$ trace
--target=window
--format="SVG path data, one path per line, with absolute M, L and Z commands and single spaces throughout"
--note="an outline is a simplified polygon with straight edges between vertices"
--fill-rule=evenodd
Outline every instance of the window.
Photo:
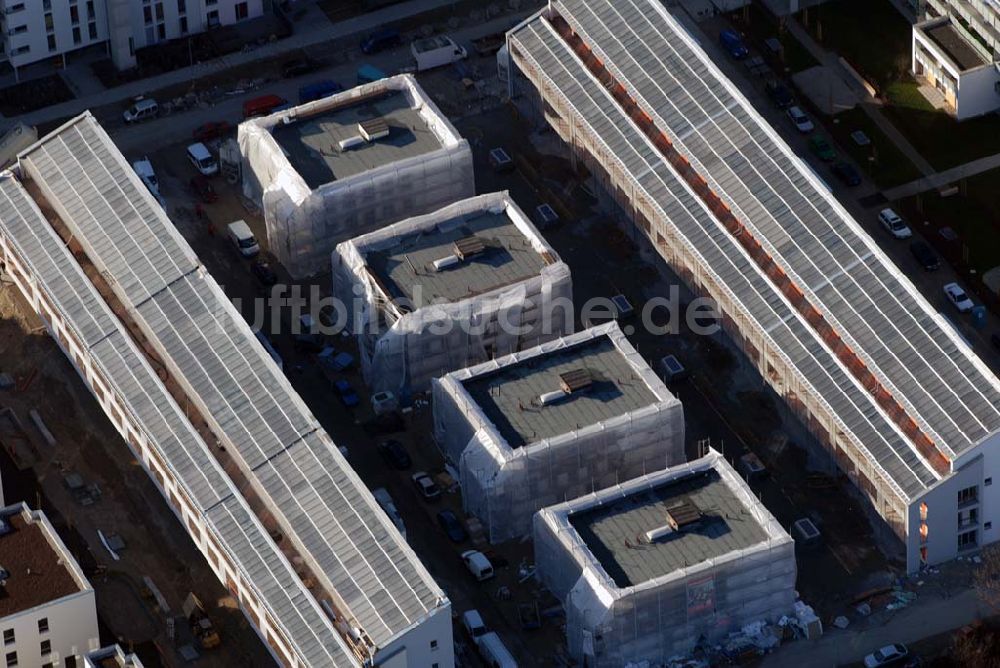
M 188 31 L 188 20 L 186 16 L 179 17 L 179 32 L 182 34 L 186 34 Z
M 182 15 L 186 13 L 186 0 L 177 0 L 178 15 Z
M 248 2 L 241 2 L 235 5 L 235 10 L 236 20 L 243 20 L 248 18 Z
M 82 40 L 81 37 L 81 32 L 79 26 L 73 27 L 72 31 L 73 39 L 74 44 L 80 44 Z
M 6 11 L 9 13 L 13 13 L 21 11 L 25 9 L 25 5 L 22 1 L 22 3 L 17 3 L 8 7 Z
M 25 54 L 30 52 L 30 45 L 25 45 L 14 49 L 11 53 L 11 55 L 20 55 Z
M 97 26 L 96 22 L 92 22 L 88 24 L 88 29 L 89 39 L 93 40 L 97 39 L 98 35 Z
M 436 640 L 431 640 L 430 643 L 430 649 L 433 651 L 437 649 L 438 645 L 438 641 Z
M 11 34 L 21 34 L 27 32 L 27 25 L 20 25 L 11 29 Z
M 959 491 L 957 497 L 957 501 L 959 506 L 977 502 L 978 498 L 978 490 L 977 486 L 973 486 L 966 488 Z
M 13 628 L 10 629 L 5 629 L 3 632 L 3 642 L 5 646 L 15 643 L 15 632 Z
M 49 622 L 47 618 L 40 618 L 37 624 L 39 633 L 47 633 L 49 630 Z
M 10 652 L 6 654 L 6 664 L 8 668 L 13 668 L 18 665 L 18 661 L 17 652 Z
M 212 10 L 207 13 L 207 23 L 209 27 L 216 27 L 220 25 L 219 14 L 218 10 Z M 207 4 L 213 4 L 212 2 Z
M 47 639 L 40 642 L 40 652 L 43 657 L 51 653 L 52 649 L 51 648 L 51 641 Z
M 144 24 L 148 24 L 152 23 L 152 9 L 150 6 L 146 6 L 143 8 L 144 18 Z
M 79 23 L 79 11 L 77 6 L 70 6 L 70 13 L 71 23 L 75 24 Z
M 164 9 L 162 3 L 157 3 L 155 6 L 155 13 L 157 21 L 164 21 Z
M 55 35 L 51 34 L 47 36 L 48 50 L 51 52 L 56 50 L 57 46 L 56 39 Z
M 977 533 L 976 529 L 971 531 L 965 532 L 958 535 L 958 550 L 963 550 L 972 548 L 977 545 Z
M 987 477 L 984 482 L 984 486 L 991 486 L 992 482 L 992 477 Z
M 52 13 L 48 13 L 44 15 L 46 31 L 50 32 L 54 30 L 54 25 Z
M 166 39 L 165 24 L 160 22 L 157 27 L 158 40 L 162 41 Z
M 978 524 L 978 508 L 970 508 L 972 509 L 958 511 L 958 523 L 959 529 Z
M 87 16 L 88 20 L 93 20 L 96 18 L 94 0 L 88 0 L 87 5 Z

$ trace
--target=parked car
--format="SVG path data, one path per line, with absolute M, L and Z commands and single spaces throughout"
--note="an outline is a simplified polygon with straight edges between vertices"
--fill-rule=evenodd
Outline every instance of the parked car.
M 884 229 L 897 239 L 907 239 L 912 236 L 912 232 L 897 213 L 892 208 L 885 208 L 877 215 L 880 223 Z
M 270 263 L 264 260 L 256 260 L 251 266 L 251 272 L 255 277 L 263 286 L 268 287 L 274 286 L 277 282 L 278 278 L 271 266 Z
M 189 184 L 192 192 L 202 203 L 211 203 L 217 201 L 218 195 L 206 177 L 200 174 L 198 174 L 190 178 Z
M 123 118 L 125 123 L 129 124 L 156 117 L 158 114 L 158 103 L 153 99 L 140 96 L 133 99 L 133 104 L 123 112 Z
M 282 74 L 283 78 L 292 78 L 304 75 L 312 72 L 319 68 L 319 63 L 310 59 L 303 58 L 286 61 L 282 66 Z
M 219 172 L 219 167 L 218 163 L 204 143 L 197 142 L 188 146 L 186 152 L 189 160 L 199 173 L 205 176 L 211 176 Z
M 877 668 L 884 666 L 891 665 L 904 659 L 908 656 L 908 649 L 903 644 L 892 644 L 880 648 L 864 657 L 864 662 L 865 668 Z
M 974 308 L 974 304 L 965 291 L 955 282 L 946 284 L 943 288 L 945 294 L 950 303 L 961 313 L 968 313 Z
M 422 498 L 427 501 L 433 501 L 438 499 L 441 495 L 440 489 L 430 476 L 425 471 L 419 471 L 411 475 L 411 480 Z
M 343 87 L 338 83 L 332 80 L 322 80 L 305 85 L 299 88 L 298 95 L 300 104 L 311 102 L 343 91 Z
M 828 141 L 824 136 L 818 134 L 811 137 L 809 141 L 810 148 L 817 157 L 826 162 L 832 162 L 836 157 L 836 153 Z
M 792 106 L 787 109 L 786 114 L 789 119 L 798 131 L 804 134 L 811 133 L 814 129 L 814 125 L 807 115 L 803 112 L 801 108 L 797 106 Z
M 252 258 L 258 256 L 260 249 L 259 244 L 253 234 L 249 226 L 244 220 L 240 219 L 233 222 L 227 225 L 227 235 L 236 250 L 245 258 Z M 208 188 L 212 188 L 203 177 L 196 177 L 204 181 Z
M 436 516 L 438 523 L 452 542 L 457 543 L 464 542 L 468 537 L 465 529 L 458 518 L 453 511 L 446 509 L 438 512 Z
M 402 39 L 399 31 L 393 28 L 387 28 L 380 31 L 369 34 L 361 41 L 360 47 L 362 52 L 369 55 L 392 48 L 399 47 L 402 43 Z
M 474 609 L 463 612 L 461 618 L 463 628 L 466 634 L 473 643 L 476 643 L 478 638 L 486 634 L 488 630 L 479 612 Z
M 334 387 L 343 405 L 348 408 L 353 408 L 359 405 L 360 399 L 350 382 L 345 379 L 341 379 L 334 382 Z
M 192 134 L 193 139 L 199 142 L 208 142 L 219 138 L 229 133 L 231 129 L 230 123 L 223 121 L 218 121 L 214 122 L 207 122 L 197 127 Z
M 152 165 L 147 156 L 133 163 L 133 169 L 150 192 L 155 197 L 159 198 L 159 184 Z
M 726 29 L 719 32 L 719 42 L 730 57 L 739 60 L 748 56 L 749 52 L 742 39 L 736 31 L 730 29 Z
M 938 257 L 928 244 L 920 241 L 916 241 L 910 244 L 910 250 L 912 254 L 921 266 L 927 271 L 933 271 L 938 269 L 940 265 Z
M 846 185 L 852 187 L 860 185 L 861 181 L 861 176 L 851 163 L 844 161 L 839 161 L 834 164 L 831 169 L 838 178 Z
M 254 117 L 268 115 L 278 107 L 287 104 L 287 100 L 277 95 L 269 94 L 251 99 L 243 104 L 243 116 L 248 119 Z
M 467 550 L 460 555 L 470 573 L 479 581 L 487 580 L 495 576 L 493 567 L 486 555 L 477 550 Z
M 412 467 L 412 460 L 401 442 L 391 439 L 382 442 L 377 446 L 378 452 L 387 465 L 397 470 L 406 470 Z
M 794 98 L 789 88 L 779 81 L 770 81 L 765 86 L 766 93 L 779 109 L 786 109 L 794 104 Z

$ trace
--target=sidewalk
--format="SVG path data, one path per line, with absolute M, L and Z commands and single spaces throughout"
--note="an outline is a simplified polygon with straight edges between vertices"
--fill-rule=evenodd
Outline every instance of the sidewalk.
M 202 77 L 255 61 L 278 58 L 285 53 L 357 34 L 365 33 L 415 15 L 453 4 L 453 0 L 412 0 L 332 24 L 321 9 L 314 4 L 309 6 L 306 15 L 295 22 L 293 34 L 288 38 L 267 44 L 248 52 L 238 52 L 152 77 L 128 83 L 102 92 L 71 100 L 9 119 L 12 121 L 21 121 L 29 125 L 37 125 L 76 115 L 87 109 L 125 100 L 135 96 Z
M 970 177 L 1000 167 L 1000 154 L 994 154 L 939 172 L 887 190 L 883 193 L 887 199 L 894 201 L 930 190 L 941 188 L 964 178 Z

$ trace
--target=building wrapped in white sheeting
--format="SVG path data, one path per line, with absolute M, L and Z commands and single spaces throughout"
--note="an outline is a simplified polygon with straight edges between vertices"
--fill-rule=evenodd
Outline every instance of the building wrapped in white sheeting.
M 662 664 L 671 657 L 691 651 L 699 641 L 716 642 L 728 633 L 755 622 L 776 620 L 794 610 L 796 569 L 793 540 L 719 453 L 711 449 L 705 457 L 539 511 L 534 517 L 533 528 L 537 574 L 549 590 L 564 603 L 569 653 L 579 662 L 596 668 Z
M 329 254 L 338 242 L 410 216 L 431 212 L 449 203 L 475 194 L 472 156 L 468 145 L 410 75 L 401 75 L 366 84 L 344 92 L 240 124 L 237 137 L 242 157 L 243 194 L 262 205 L 270 250 L 295 279 L 326 271 Z
M 530 534 L 533 513 L 546 506 L 589 493 L 685 461 L 683 407 L 630 344 L 614 321 L 499 359 L 454 372 L 433 381 L 433 406 L 436 442 L 460 474 L 465 510 L 480 519 L 492 543 Z
M 505 191 L 469 198 L 427 215 L 415 217 L 339 244 L 333 254 L 333 292 L 340 304 L 348 305 L 347 326 L 358 336 L 362 372 L 372 391 L 390 391 L 405 399 L 416 392 L 428 391 L 432 378 L 548 341 L 572 331 L 572 286 L 569 269 Z

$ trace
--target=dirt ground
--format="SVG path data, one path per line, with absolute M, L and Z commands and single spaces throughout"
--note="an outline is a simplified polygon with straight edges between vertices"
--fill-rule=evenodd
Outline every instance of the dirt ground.
M 32 441 L 18 466 L 5 453 L 2 461 L 5 503 L 25 501 L 33 507 L 41 506 L 80 562 L 95 589 L 103 644 L 118 642 L 136 649 L 146 666 L 265 666 L 274 664 L 268 652 L 211 571 L 172 512 L 72 368 L 13 284 L 0 284 L 0 368 L 26 385 L 22 391 L 0 391 L 0 407 L 11 407 Z M 192 641 L 178 619 L 178 644 L 167 637 L 167 617 L 148 594 L 143 578 L 148 576 L 167 601 L 170 616 L 180 616 L 182 603 L 188 592 L 195 592 L 205 605 L 223 640 L 221 647 L 206 653 L 195 663 L 184 663 L 174 645 Z M 88 506 L 81 505 L 64 483 L 65 476 L 74 473 L 100 490 L 100 498 Z M 126 544 L 117 562 L 101 544 L 98 529 L 106 536 L 117 534 Z M 58 444 L 50 448 L 30 421 L 28 410 L 37 410 Z

